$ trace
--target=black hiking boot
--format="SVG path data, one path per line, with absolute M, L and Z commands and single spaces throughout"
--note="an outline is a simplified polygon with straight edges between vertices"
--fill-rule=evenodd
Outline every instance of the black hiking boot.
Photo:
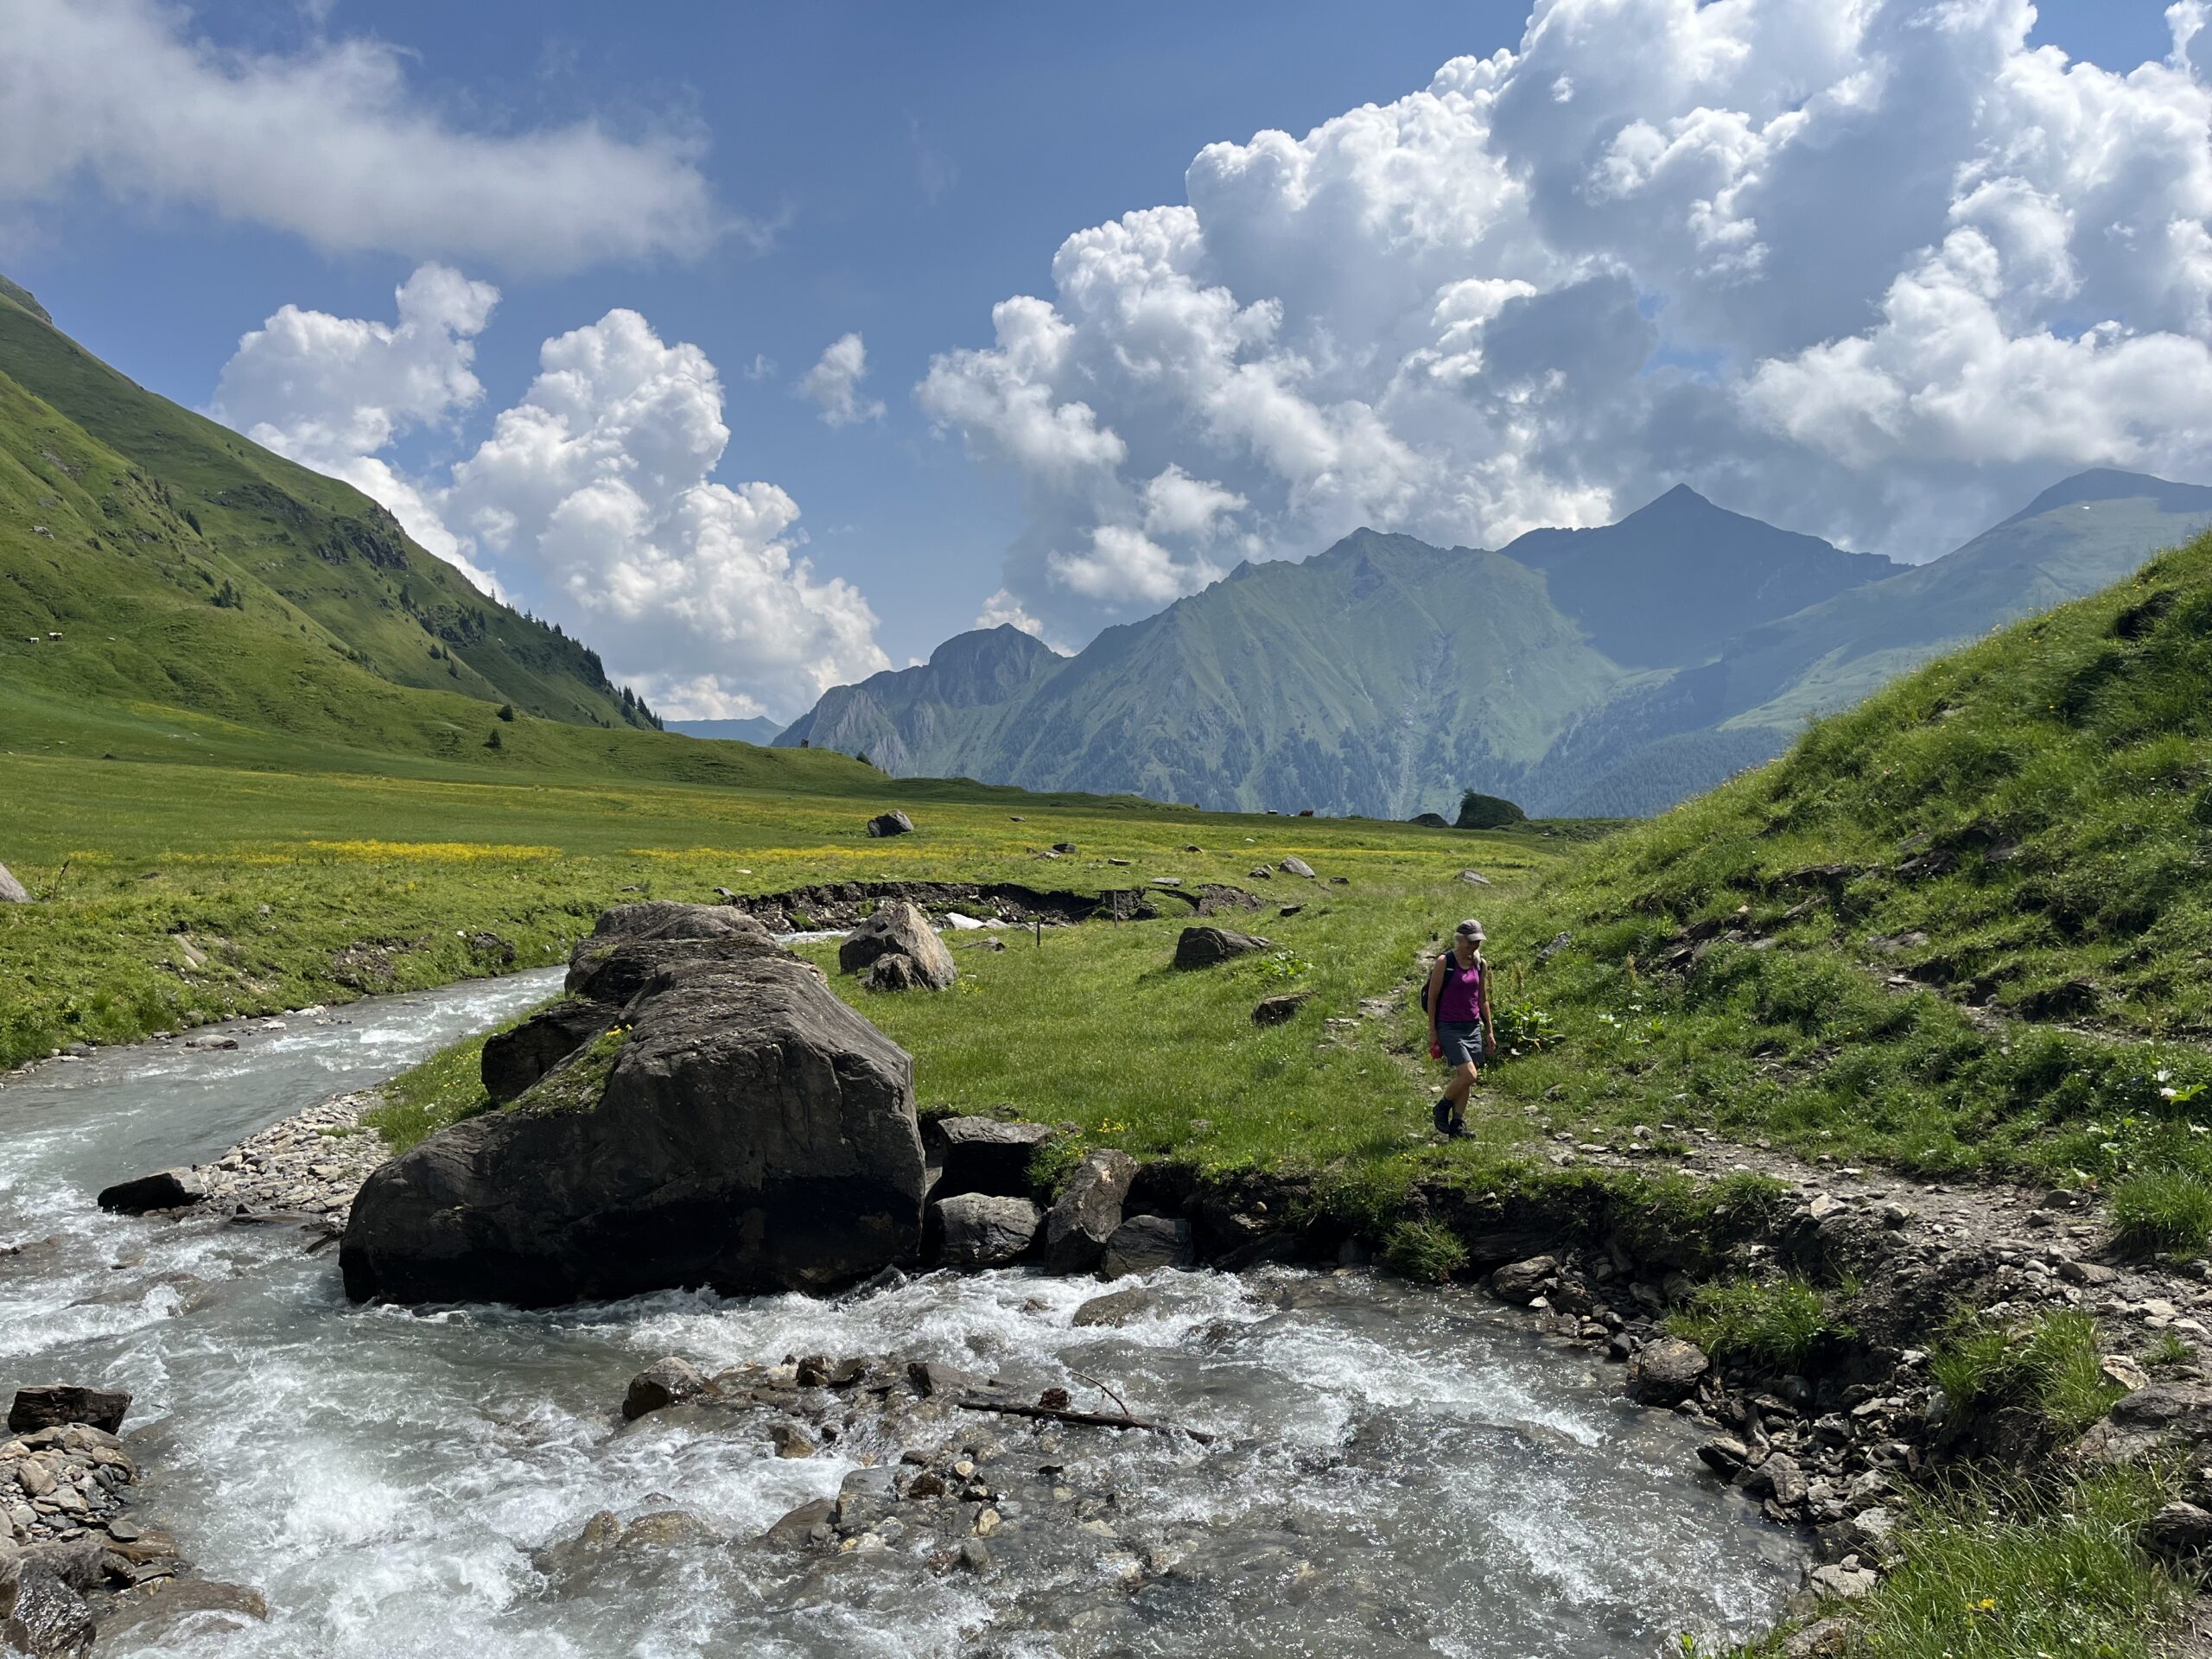
M 1466 1133 L 1466 1126 L 1465 1118 L 1463 1115 L 1450 1117 L 1443 1130 L 1446 1136 L 1452 1138 L 1463 1137 Z
M 1440 1134 L 1450 1134 L 1450 1104 L 1448 1099 L 1440 1097 L 1435 1103 L 1432 1112 L 1436 1131 Z

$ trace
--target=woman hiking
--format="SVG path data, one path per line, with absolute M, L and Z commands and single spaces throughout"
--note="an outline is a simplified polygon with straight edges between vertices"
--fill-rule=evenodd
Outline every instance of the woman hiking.
M 1485 961 L 1479 950 L 1486 936 L 1481 921 L 1470 918 L 1456 926 L 1451 949 L 1438 957 L 1431 970 L 1423 1001 L 1429 1017 L 1431 1058 L 1444 1060 L 1452 1069 L 1452 1077 L 1433 1110 L 1437 1131 L 1452 1137 L 1464 1135 L 1466 1101 L 1478 1077 L 1480 1059 L 1497 1052 Z

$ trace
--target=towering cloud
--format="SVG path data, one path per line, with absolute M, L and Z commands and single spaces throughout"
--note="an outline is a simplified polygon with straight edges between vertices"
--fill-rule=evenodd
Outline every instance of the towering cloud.
M 617 677 L 639 688 L 664 715 L 741 717 L 802 707 L 830 685 L 887 667 L 865 597 L 846 581 L 820 578 L 798 550 L 798 506 L 782 489 L 764 481 L 727 486 L 714 478 L 728 442 L 721 379 L 696 346 L 664 343 L 641 315 L 624 308 L 543 344 L 538 374 L 519 402 L 496 415 L 487 437 L 442 481 L 407 475 L 383 452 L 410 427 L 453 421 L 480 401 L 471 343 L 489 319 L 498 291 L 438 266 L 424 266 L 399 289 L 396 325 L 341 318 L 288 306 L 245 338 L 223 374 L 212 413 L 277 450 L 350 480 L 391 507 L 417 538 L 488 588 L 495 582 L 597 645 Z
M 1360 523 L 1491 546 L 1534 524 L 1599 523 L 1683 478 L 1737 508 L 1902 557 L 1929 556 L 2068 469 L 2099 463 L 2200 476 L 2212 470 L 2212 101 L 2198 69 L 2209 42 L 2200 0 L 2171 6 L 2172 55 L 2123 74 L 2026 44 L 2034 13 L 2022 0 L 1538 0 L 1517 50 L 1447 63 L 1424 90 L 1327 121 L 1300 139 L 1275 131 L 1202 150 L 1186 172 L 1185 203 L 1135 212 L 1067 238 L 1052 262 L 1052 295 L 1001 301 L 989 343 L 937 357 L 917 394 L 931 421 L 1023 481 L 1031 511 L 992 606 L 1079 635 L 1196 588 L 1243 556 L 1312 550 Z

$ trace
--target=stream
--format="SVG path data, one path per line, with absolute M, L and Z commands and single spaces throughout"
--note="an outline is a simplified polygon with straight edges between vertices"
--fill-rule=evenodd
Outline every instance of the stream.
M 674 1294 L 550 1312 L 355 1308 L 340 1294 L 334 1249 L 307 1255 L 296 1230 L 106 1217 L 92 1198 L 114 1179 L 213 1156 L 245 1135 L 340 1090 L 367 1086 L 550 994 L 558 969 L 224 1027 L 236 1051 L 148 1042 L 0 1080 L 0 1387 L 79 1381 L 132 1390 L 125 1442 L 143 1469 L 134 1516 L 168 1527 L 201 1573 L 260 1588 L 272 1608 L 268 1624 L 160 1650 L 238 1659 L 785 1656 L 1436 1654 L 1496 1659 L 1637 1659 L 1762 1627 L 1799 1579 L 1802 1546 L 1696 1471 L 1694 1424 L 1620 1401 L 1618 1369 L 1533 1336 L 1520 1317 L 1471 1292 L 1420 1290 L 1367 1273 L 1161 1274 L 1145 1282 L 1144 1311 L 1119 1329 L 1071 1323 L 1099 1284 L 1023 1274 L 935 1274 L 846 1301 Z M 626 1427 L 617 1410 L 630 1376 L 670 1352 L 714 1368 L 812 1353 L 922 1357 L 1096 1401 L 1077 1371 L 1112 1382 L 1135 1411 L 1213 1431 L 1217 1440 L 1065 1430 L 1052 1455 L 1072 1485 L 1116 1495 L 1105 1522 L 1011 1500 L 986 1573 L 932 1572 L 918 1545 L 855 1554 L 753 1546 L 762 1530 L 868 1460 L 897 1461 L 900 1448 L 852 1435 L 812 1457 L 782 1459 L 739 1418 L 664 1413 Z M 626 1517 L 673 1507 L 694 1512 L 712 1535 L 549 1578 L 531 1560 L 604 1509 Z M 1024 1456 L 1027 1425 L 979 1418 L 973 1433 Z

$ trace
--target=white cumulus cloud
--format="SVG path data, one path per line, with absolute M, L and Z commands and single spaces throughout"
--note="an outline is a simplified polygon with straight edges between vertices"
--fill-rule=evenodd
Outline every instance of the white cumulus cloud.
M 594 645 L 617 678 L 636 686 L 664 715 L 731 718 L 803 708 L 827 688 L 889 665 L 874 639 L 875 616 L 852 583 L 818 575 L 803 553 L 797 503 L 771 482 L 721 483 L 715 477 L 729 441 L 719 375 L 698 346 L 663 342 L 643 316 L 625 308 L 543 343 L 539 372 L 521 399 L 493 417 L 488 435 L 442 480 L 407 475 L 383 450 L 411 426 L 452 422 L 480 403 L 471 341 L 487 322 L 498 292 L 438 266 L 423 266 L 400 289 L 397 324 L 343 319 L 289 306 L 246 337 L 223 373 L 211 412 L 270 447 L 349 480 L 393 510 L 418 540 L 491 590 L 494 582 Z
M 748 228 L 717 209 L 689 137 L 620 137 L 591 119 L 554 128 L 463 130 L 409 85 L 404 52 L 369 35 L 321 39 L 289 54 L 227 50 L 194 33 L 186 10 L 153 0 L 0 0 L 0 201 L 49 202 L 88 181 L 118 200 L 194 208 L 296 234 L 326 251 L 372 250 L 487 260 L 516 269 L 569 270 L 606 258 L 702 251 L 723 228 Z
M 800 380 L 797 391 L 817 405 L 822 421 L 834 428 L 881 419 L 887 410 L 882 401 L 861 396 L 859 386 L 868 372 L 864 340 L 858 332 L 845 334 L 826 348 L 818 361 Z
M 1601 523 L 1684 478 L 1738 509 L 1908 559 L 1935 556 L 2074 467 L 2108 464 L 2212 478 L 2212 94 L 2203 80 L 2203 6 L 2172 6 L 2173 52 L 2158 63 L 2098 67 L 2027 42 L 2033 10 L 2012 0 L 1536 0 L 1517 49 L 1445 64 L 1427 86 L 1290 134 L 1209 145 L 1192 161 L 1183 203 L 1140 209 L 1067 238 L 1052 261 L 1050 296 L 1012 296 L 993 308 L 991 342 L 940 353 L 916 390 L 924 412 L 981 461 L 1015 474 L 1030 508 L 995 602 L 1076 637 L 1200 587 L 1240 557 L 1304 555 L 1360 524 L 1491 547 L 1534 525 Z

